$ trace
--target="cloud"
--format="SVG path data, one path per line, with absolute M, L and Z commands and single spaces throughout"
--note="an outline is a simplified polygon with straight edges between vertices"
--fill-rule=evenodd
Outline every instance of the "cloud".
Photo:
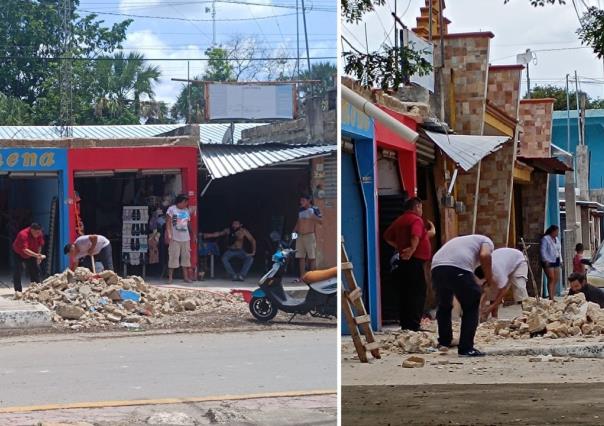
M 577 70 L 579 75 L 591 77 L 602 77 L 603 63 L 597 59 L 590 49 L 550 50 L 581 46 L 576 31 L 580 23 L 570 2 L 563 6 L 559 5 L 533 8 L 527 0 L 513 0 L 506 4 L 501 0 L 457 0 L 448 2 L 444 15 L 453 22 L 449 25 L 449 33 L 484 31 L 492 31 L 496 36 L 491 40 L 490 59 L 492 63 L 503 64 L 515 64 L 516 54 L 524 52 L 528 47 L 537 53 L 537 64 L 530 67 L 532 84 L 553 84 L 562 85 L 566 74 Z M 381 7 L 374 13 L 366 14 L 363 22 L 359 25 L 344 24 L 343 35 L 359 50 L 366 51 L 365 27 L 367 30 L 368 50 L 377 50 L 385 39 L 393 43 L 393 32 L 387 37 L 393 26 L 393 22 L 389 8 Z M 416 18 L 425 4 L 424 0 L 411 0 L 409 8 L 401 20 L 412 29 L 416 24 Z M 604 86 L 588 85 L 581 87 L 593 96 L 604 97 Z
M 175 78 L 187 79 L 187 63 L 186 58 L 205 58 L 203 51 L 198 45 L 190 44 L 177 50 L 173 50 L 153 32 L 149 30 L 130 32 L 124 45 L 125 50 L 143 52 L 147 58 L 155 58 L 170 59 L 170 61 L 149 61 L 150 64 L 159 66 L 162 73 L 162 78 L 155 88 L 156 99 L 170 104 L 174 103 L 180 91 L 183 84 L 182 82 L 175 82 L 170 79 Z M 190 78 L 202 74 L 206 65 L 204 61 L 194 61 L 190 63 Z M 178 59 L 184 59 L 181 61 L 174 61 Z

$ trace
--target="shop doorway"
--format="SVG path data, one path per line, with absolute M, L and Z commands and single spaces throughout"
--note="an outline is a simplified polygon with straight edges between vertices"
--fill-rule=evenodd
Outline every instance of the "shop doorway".
M 260 276 L 272 265 L 271 258 L 276 249 L 278 241 L 271 237 L 272 233 L 282 239 L 288 238 L 296 224 L 300 195 L 309 193 L 310 174 L 308 161 L 293 167 L 280 166 L 258 169 L 211 181 L 199 201 L 199 234 L 220 231 L 229 227 L 233 220 L 239 220 L 255 239 L 257 244 L 256 253 L 250 274 Z M 214 256 L 215 278 L 228 278 L 220 260 L 220 254 L 224 253 L 227 247 L 227 238 L 210 239 L 203 242 L 216 244 L 219 252 Z M 298 269 L 297 262 L 293 262 L 288 269 L 289 275 L 296 276 Z M 210 260 L 200 256 L 200 261 L 205 263 L 201 267 L 208 273 L 207 267 Z M 252 248 L 246 243 L 245 250 L 249 252 Z M 207 179 L 200 187 L 208 185 Z M 236 270 L 242 265 L 235 263 Z
M 165 243 L 165 214 L 168 207 L 173 204 L 175 197 L 182 192 L 181 174 L 177 171 L 159 170 L 136 172 L 75 172 L 74 188 L 80 199 L 79 208 L 85 234 L 99 234 L 108 238 L 112 246 L 114 270 L 122 275 L 126 264 L 127 275 L 134 274 L 157 278 L 165 275 L 167 264 L 167 247 Z M 124 208 L 135 206 L 143 213 L 139 220 L 132 221 L 131 216 L 125 218 Z M 149 242 L 149 237 L 156 228 L 158 233 L 157 254 L 150 252 L 149 247 L 155 244 Z M 131 244 L 131 240 L 136 240 L 137 245 Z M 135 223 L 136 231 L 132 230 Z
M 42 252 L 48 257 L 41 265 L 42 277 L 58 272 L 60 268 L 59 247 L 60 236 L 59 223 L 59 209 L 58 200 L 62 198 L 59 182 L 59 174 L 54 172 L 13 172 L 0 176 L 0 275 L 3 282 L 10 286 L 14 265 L 12 244 L 18 232 L 33 222 L 37 222 L 44 228 L 45 244 Z

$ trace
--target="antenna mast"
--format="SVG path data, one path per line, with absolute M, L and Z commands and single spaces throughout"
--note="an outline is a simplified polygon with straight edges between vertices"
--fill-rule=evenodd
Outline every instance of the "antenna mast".
M 62 30 L 61 38 L 62 54 L 62 58 L 60 62 L 60 100 L 59 129 L 61 137 L 72 137 L 72 131 L 72 63 L 71 59 L 72 51 L 72 38 L 71 27 L 72 5 L 71 0 L 62 0 L 61 8 Z

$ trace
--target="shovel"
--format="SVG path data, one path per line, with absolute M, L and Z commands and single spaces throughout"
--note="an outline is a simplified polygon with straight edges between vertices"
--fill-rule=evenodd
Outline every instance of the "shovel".
M 95 276 L 96 274 L 96 267 L 94 255 L 90 255 L 91 259 L 92 267 L 92 271 Z
M 527 246 L 524 240 L 524 238 L 520 238 L 523 249 L 523 253 L 525 258 L 527 262 L 529 272 L 536 300 L 539 301 L 540 297 L 537 284 L 536 283 L 535 276 L 532 270 L 528 254 Z

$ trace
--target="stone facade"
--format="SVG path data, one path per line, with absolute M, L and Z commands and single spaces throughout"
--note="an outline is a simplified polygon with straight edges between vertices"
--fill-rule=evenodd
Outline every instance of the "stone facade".
M 295 120 L 290 120 L 252 128 L 243 130 L 241 142 L 245 144 L 282 143 L 295 145 L 314 144 L 335 144 L 337 140 L 337 114 L 335 109 L 327 109 L 328 101 L 316 97 L 306 104 L 306 116 Z
M 489 68 L 487 96 L 489 100 L 493 105 L 507 113 L 511 118 L 517 118 L 518 114 L 520 95 L 520 89 L 522 70 L 525 68 L 521 65 L 510 65 L 508 66 L 490 66 Z
M 482 161 L 481 170 L 476 225 L 476 232 L 482 234 L 490 236 L 496 247 L 503 247 L 508 246 L 509 228 L 512 200 L 512 192 L 513 172 L 515 157 L 515 146 L 513 142 L 508 142 L 497 152 L 488 156 Z
M 445 82 L 445 119 L 455 131 L 461 134 L 478 135 L 483 134 L 484 115 L 486 106 L 487 84 L 489 65 L 489 52 L 490 40 L 494 35 L 489 32 L 476 33 L 450 34 L 444 38 L 445 64 L 443 77 Z M 440 49 L 435 49 L 435 63 L 439 64 L 441 60 Z
M 518 155 L 526 157 L 551 157 L 552 120 L 553 108 L 555 100 L 548 98 L 543 99 L 526 99 L 520 101 L 519 114 L 519 118 L 520 122 L 523 127 L 523 132 L 520 139 Z

